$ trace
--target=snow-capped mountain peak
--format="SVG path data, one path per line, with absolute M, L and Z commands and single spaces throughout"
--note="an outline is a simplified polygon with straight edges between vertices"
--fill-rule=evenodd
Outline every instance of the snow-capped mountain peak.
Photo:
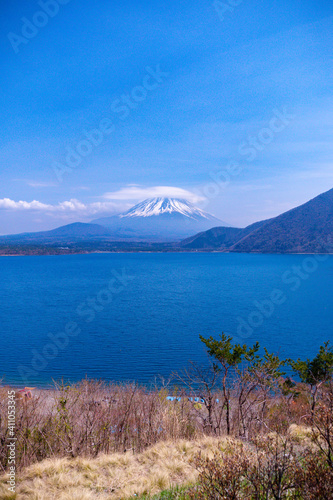
M 214 219 L 214 217 L 197 208 L 185 199 L 168 198 L 158 197 L 157 198 L 147 199 L 136 205 L 126 212 L 120 215 L 121 218 L 145 217 L 158 216 L 164 214 L 180 214 L 191 219 L 197 220 L 202 218 L 208 220 Z
M 191 203 L 184 199 L 158 197 L 145 200 L 123 213 L 109 217 L 100 218 L 92 222 L 103 226 L 111 230 L 114 237 L 121 239 L 129 239 L 140 241 L 157 241 L 162 242 L 173 241 L 177 241 L 214 227 L 227 225 L 220 220 L 196 207 Z

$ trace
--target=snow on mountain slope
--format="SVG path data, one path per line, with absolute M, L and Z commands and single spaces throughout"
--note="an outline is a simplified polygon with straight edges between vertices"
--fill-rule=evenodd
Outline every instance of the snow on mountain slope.
M 165 198 L 158 197 L 160 198 L 147 199 L 133 207 L 125 213 L 120 215 L 119 218 L 138 217 L 144 217 L 157 216 L 163 214 L 167 214 L 178 213 L 195 220 L 202 218 L 209 220 L 215 219 L 214 217 L 197 208 L 189 202 L 183 199 Z

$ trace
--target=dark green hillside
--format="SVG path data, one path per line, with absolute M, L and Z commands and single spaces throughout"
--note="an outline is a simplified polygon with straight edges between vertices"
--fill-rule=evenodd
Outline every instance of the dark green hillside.
M 181 247 L 196 250 L 214 249 L 223 251 L 269 253 L 332 253 L 333 247 L 333 188 L 306 203 L 287 212 L 275 218 L 253 224 L 244 229 L 217 227 L 193 236 L 182 241 Z
M 231 250 L 238 252 L 258 252 L 281 253 L 332 253 L 333 221 L 333 188 L 327 192 L 320 195 L 301 206 L 293 209 L 269 221 L 265 225 L 232 246 Z
M 245 228 L 221 227 L 216 227 L 204 232 L 195 235 L 182 241 L 181 246 L 188 249 L 215 249 L 219 250 L 228 249 L 233 245 L 268 222 L 269 221 L 260 221 Z

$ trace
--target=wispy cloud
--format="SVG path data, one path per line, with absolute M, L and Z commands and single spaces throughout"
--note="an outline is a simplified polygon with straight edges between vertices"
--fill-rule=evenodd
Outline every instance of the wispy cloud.
M 240 191 L 249 191 L 266 190 L 272 189 L 273 186 L 270 184 L 244 184 L 246 185 L 241 185 L 236 188 Z
M 57 183 L 48 181 L 42 181 L 30 179 L 20 178 L 15 178 L 10 180 L 13 182 L 17 182 L 22 183 L 30 187 L 36 188 L 40 188 L 57 187 L 58 185 Z
M 146 187 L 138 185 L 129 185 L 117 191 L 105 193 L 103 197 L 106 199 L 115 200 L 142 200 L 147 198 L 162 197 L 167 197 L 182 198 L 192 202 L 197 203 L 204 200 L 202 196 L 187 190 L 178 187 L 170 186 L 158 186 Z
M 73 190 L 76 191 L 90 191 L 90 187 L 84 186 L 76 186 L 78 187 L 74 187 Z
M 27 181 L 27 185 L 31 187 L 38 188 L 56 187 L 58 185 L 55 183 L 49 182 L 31 181 Z
M 297 172 L 293 174 L 294 177 L 300 179 L 307 179 L 305 180 L 314 179 L 328 179 L 333 178 L 332 164 L 329 169 L 324 169 L 315 171 L 307 170 Z

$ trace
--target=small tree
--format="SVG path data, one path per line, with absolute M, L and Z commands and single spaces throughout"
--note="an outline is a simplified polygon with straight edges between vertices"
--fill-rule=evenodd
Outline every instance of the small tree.
M 318 353 L 313 360 L 306 359 L 306 361 L 299 359 L 297 361 L 289 360 L 288 361 L 293 370 L 300 378 L 302 382 L 310 385 L 312 401 L 311 410 L 312 418 L 314 412 L 317 400 L 318 391 L 321 385 L 328 382 L 332 379 L 333 371 L 333 349 L 329 344 L 329 342 L 325 342 L 322 347 L 321 345 Z
M 240 375 L 240 385 L 238 402 L 241 428 L 240 431 L 242 435 L 246 435 L 249 427 L 248 423 L 254 416 L 260 426 L 264 425 L 264 419 L 266 411 L 267 403 L 273 395 L 281 392 L 281 378 L 284 374 L 280 368 L 286 363 L 276 355 L 270 352 L 264 347 L 264 356 L 259 356 L 255 345 L 252 349 L 248 349 L 244 356 L 246 363 L 246 368 Z
M 216 434 L 220 432 L 220 426 L 222 419 L 223 405 L 221 409 L 218 406 L 217 391 L 219 387 L 220 372 L 214 364 L 210 363 L 208 367 L 200 365 L 194 362 L 190 362 L 189 368 L 176 375 L 182 384 L 189 389 L 192 400 L 195 395 L 200 398 L 201 402 L 198 406 L 194 403 L 193 408 L 198 410 L 198 417 L 203 420 L 203 427 L 205 431 L 208 428 L 210 432 Z M 207 415 L 201 411 L 201 403 L 203 404 L 207 411 Z
M 248 348 L 244 343 L 243 347 L 239 344 L 232 344 L 232 336 L 227 336 L 222 332 L 220 340 L 216 340 L 212 336 L 207 339 L 200 335 L 200 340 L 204 343 L 208 350 L 208 354 L 214 358 L 219 364 L 213 363 L 213 368 L 216 372 L 220 372 L 222 377 L 222 388 L 224 400 L 224 406 L 226 410 L 226 418 L 227 434 L 230 435 L 230 405 L 231 383 L 231 376 L 238 372 L 237 371 L 239 365 L 245 356 L 250 358 L 255 356 L 255 354 L 259 349 L 258 341 L 252 348 Z

